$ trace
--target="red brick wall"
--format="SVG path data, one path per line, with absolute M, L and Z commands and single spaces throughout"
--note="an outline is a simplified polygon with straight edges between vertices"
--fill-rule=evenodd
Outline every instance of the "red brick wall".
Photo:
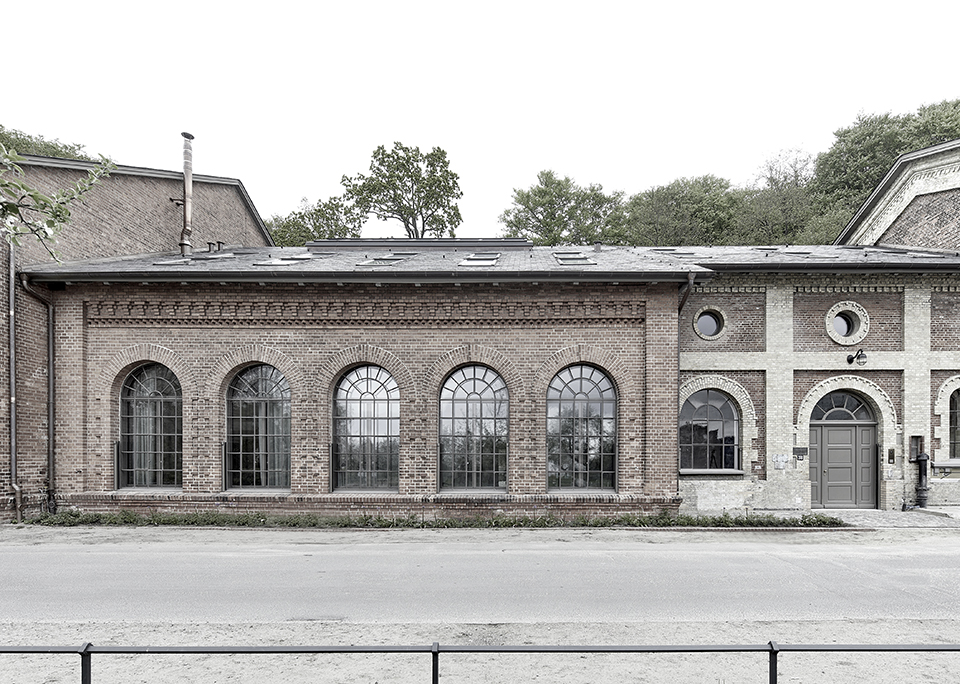
M 177 250 L 182 228 L 182 209 L 170 198 L 183 198 L 182 180 L 116 173 L 103 180 L 72 207 L 72 219 L 59 236 L 55 249 L 62 260 L 70 260 L 160 251 Z M 18 479 L 26 494 L 26 506 L 35 511 L 42 501 L 47 459 L 46 432 L 47 410 L 46 377 L 46 309 L 18 285 L 16 295 L 18 375 Z M 255 216 L 246 204 L 237 185 L 200 181 L 194 179 L 193 240 L 195 251 L 206 251 L 208 241 L 259 246 L 267 244 Z M 85 175 L 82 171 L 23 164 L 27 182 L 41 190 L 52 192 L 70 185 Z M 0 518 L 14 515 L 10 474 L 10 443 L 8 413 L 6 409 L 0 420 Z M 53 260 L 37 241 L 27 240 L 17 251 L 17 266 Z M 0 382 L 5 395 L 9 390 L 8 328 L 5 317 L 0 329 Z M 0 252 L 4 276 L 0 280 L 0 295 L 6 303 L 8 295 L 8 249 L 5 243 Z M 62 415 L 57 418 L 61 423 L 71 417 Z M 76 377 L 66 377 L 61 382 L 75 381 Z
M 696 288 L 685 304 L 680 316 L 679 337 L 681 351 L 727 352 L 732 351 L 745 352 L 764 351 L 766 346 L 766 296 L 764 292 L 715 292 L 707 288 Z M 725 319 L 725 326 L 721 336 L 713 340 L 705 340 L 696 333 L 694 328 L 698 311 L 705 306 L 718 309 L 723 312 Z
M 820 352 L 835 350 L 839 352 L 851 349 L 832 340 L 826 332 L 825 316 L 833 305 L 845 301 L 855 302 L 864 308 L 869 316 L 869 331 L 862 344 L 868 351 L 902 351 L 904 335 L 902 322 L 903 312 L 903 291 L 875 292 L 851 291 L 833 292 L 798 292 L 794 298 L 794 350 L 799 352 L 812 351 Z
M 879 244 L 922 247 L 955 251 L 960 243 L 960 190 L 953 189 L 915 197 L 878 240 Z
M 116 398 L 125 374 L 142 362 L 153 360 L 169 366 L 182 382 L 184 401 L 184 496 L 201 498 L 169 505 L 190 507 L 221 490 L 220 444 L 225 439 L 223 389 L 239 367 L 254 362 L 267 362 L 284 372 L 292 388 L 292 496 L 330 496 L 330 401 L 336 382 L 347 369 L 361 363 L 375 363 L 388 369 L 399 382 L 401 398 L 401 485 L 386 509 L 404 509 L 399 497 L 436 496 L 438 391 L 448 372 L 468 362 L 490 365 L 506 379 L 510 395 L 509 489 L 479 506 L 532 510 L 526 497 L 542 497 L 536 505 L 578 508 L 577 493 L 546 493 L 545 388 L 556 372 L 574 362 L 600 366 L 617 385 L 619 402 L 618 492 L 581 501 L 608 511 L 636 510 L 675 499 L 677 485 L 676 398 L 677 392 L 676 285 L 642 286 L 509 286 L 475 285 L 376 286 L 296 285 L 155 286 L 117 285 L 72 285 L 57 293 L 58 492 L 65 497 L 113 489 L 112 447 L 119 430 Z M 358 505 L 343 494 L 334 495 L 346 510 Z
M 80 203 L 73 205 L 71 223 L 59 234 L 56 249 L 62 260 L 68 260 L 177 250 L 183 225 L 183 209 L 170 199 L 184 197 L 182 180 L 137 176 L 116 172 L 93 187 Z M 191 238 L 195 251 L 206 251 L 208 241 L 247 246 L 263 246 L 267 243 L 241 196 L 238 186 L 195 180 L 193 190 L 193 234 Z M 27 182 L 49 192 L 69 186 L 86 175 L 78 170 L 23 165 Z M 52 261 L 43 247 L 34 241 L 27 241 L 21 249 L 20 264 Z
M 954 351 L 960 347 L 960 309 L 957 305 L 958 299 L 958 288 L 951 287 L 938 290 L 934 290 L 931 294 L 931 350 L 937 352 Z

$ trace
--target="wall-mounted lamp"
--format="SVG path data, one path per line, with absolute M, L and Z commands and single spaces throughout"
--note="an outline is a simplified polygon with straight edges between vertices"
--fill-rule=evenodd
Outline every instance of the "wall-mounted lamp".
M 847 355 L 847 360 L 848 364 L 853 364 L 855 360 L 859 366 L 864 366 L 867 361 L 867 356 L 865 352 L 861 349 L 854 354 Z

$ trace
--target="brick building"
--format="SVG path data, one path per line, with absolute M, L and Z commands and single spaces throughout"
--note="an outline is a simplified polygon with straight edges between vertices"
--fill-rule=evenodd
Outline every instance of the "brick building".
M 919 468 L 910 451 L 930 453 L 930 503 L 960 505 L 958 298 L 960 151 L 960 141 L 903 156 L 833 246 L 635 248 L 619 247 L 535 247 L 521 240 L 358 240 L 317 242 L 302 248 L 274 248 L 239 181 L 197 176 L 195 244 L 209 247 L 184 256 L 178 249 L 182 174 L 123 168 L 96 189 L 65 234 L 62 265 L 45 263 L 34 245 L 16 256 L 16 445 L 1 476 L 4 517 L 15 515 L 13 452 L 23 513 L 57 505 L 93 510 L 261 510 L 367 514 L 608 513 L 627 511 L 805 510 L 844 507 L 898 508 L 915 503 Z M 32 158 L 30 178 L 62 184 L 84 164 Z M 52 312 L 52 385 L 48 385 L 47 305 Z

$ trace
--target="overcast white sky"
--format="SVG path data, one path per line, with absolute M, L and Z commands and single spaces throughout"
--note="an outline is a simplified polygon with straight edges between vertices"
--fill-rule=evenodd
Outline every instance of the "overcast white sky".
M 194 134 L 194 173 L 240 178 L 264 218 L 294 210 L 303 196 L 313 201 L 341 193 L 340 176 L 367 171 L 373 148 L 398 141 L 424 149 L 445 148 L 463 191 L 459 237 L 493 237 L 502 230 L 497 216 L 511 204 L 512 189 L 532 186 L 540 170 L 551 169 L 584 185 L 594 183 L 631 194 L 684 177 L 712 173 L 742 185 L 751 182 L 763 161 L 786 149 L 826 151 L 837 128 L 851 124 L 858 113 L 911 112 L 921 105 L 960 97 L 956 33 L 960 2 L 920 0 L 894 7 L 875 2 L 691 2 L 533 1 L 257 2 L 246 1 L 80 2 L 7 3 L 3 11 L 5 73 L 0 124 L 76 144 L 129 165 L 181 170 L 183 130 Z M 364 235 L 402 235 L 402 227 L 373 220 Z

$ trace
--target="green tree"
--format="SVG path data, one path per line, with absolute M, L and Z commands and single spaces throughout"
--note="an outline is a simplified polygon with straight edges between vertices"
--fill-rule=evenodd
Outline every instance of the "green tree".
M 344 201 L 362 215 L 372 214 L 381 220 L 397 220 L 401 222 L 409 238 L 454 236 L 456 227 L 463 221 L 456 201 L 462 197 L 457 174 L 450 170 L 446 152 L 438 147 L 423 155 L 418 147 L 409 147 L 395 141 L 392 151 L 380 145 L 373 153 L 368 175 L 344 176 L 341 182 L 345 189 Z
M 813 176 L 813 160 L 810 155 L 797 150 L 783 151 L 765 163 L 760 170 L 759 185 L 745 190 L 743 204 L 736 219 L 736 241 L 743 244 L 798 244 L 811 237 L 807 232 L 808 225 L 817 213 L 816 202 L 809 184 Z
M 13 245 L 20 245 L 24 236 L 32 236 L 39 240 L 53 257 L 58 257 L 52 248 L 58 233 L 71 217 L 70 206 L 113 169 L 114 165 L 103 157 L 99 165 L 89 171 L 88 176 L 70 187 L 48 194 L 35 189 L 26 182 L 24 172 L 18 164 L 26 160 L 0 143 L 0 223 L 6 240 Z
M 728 180 L 711 175 L 692 178 L 681 178 L 667 185 L 656 187 L 632 196 L 626 204 L 625 241 L 633 245 L 656 246 L 679 245 L 715 245 L 736 243 L 736 218 L 744 203 L 744 192 L 733 187 Z
M 900 155 L 944 142 L 960 138 L 960 100 L 951 100 L 920 107 L 915 114 L 893 115 L 889 113 L 876 115 L 859 115 L 851 126 L 839 129 L 834 134 L 836 138 L 830 149 L 817 157 L 814 176 L 811 182 L 811 189 L 817 196 L 820 217 L 831 217 L 832 228 L 826 228 L 835 237 L 845 223 L 878 185 Z
M 305 197 L 302 201 L 300 208 L 285 216 L 275 215 L 266 223 L 277 246 L 302 246 L 313 240 L 353 238 L 360 237 L 360 231 L 363 219 L 357 212 L 340 197 L 335 196 L 326 201 L 319 201 L 312 206 Z
M 63 143 L 57 139 L 47 140 L 40 136 L 34 136 L 15 129 L 10 129 L 0 125 L 0 142 L 8 151 L 14 151 L 19 154 L 28 154 L 41 156 L 56 157 L 94 161 L 85 151 L 83 145 Z
M 554 172 L 545 170 L 537 175 L 538 182 L 528 190 L 515 189 L 513 193 L 513 206 L 503 212 L 498 220 L 506 227 L 504 237 L 526 238 L 538 245 L 589 245 L 595 242 L 620 243 L 623 237 L 623 193 L 618 191 L 607 195 L 599 184 L 581 187 L 568 177 L 558 178 Z

